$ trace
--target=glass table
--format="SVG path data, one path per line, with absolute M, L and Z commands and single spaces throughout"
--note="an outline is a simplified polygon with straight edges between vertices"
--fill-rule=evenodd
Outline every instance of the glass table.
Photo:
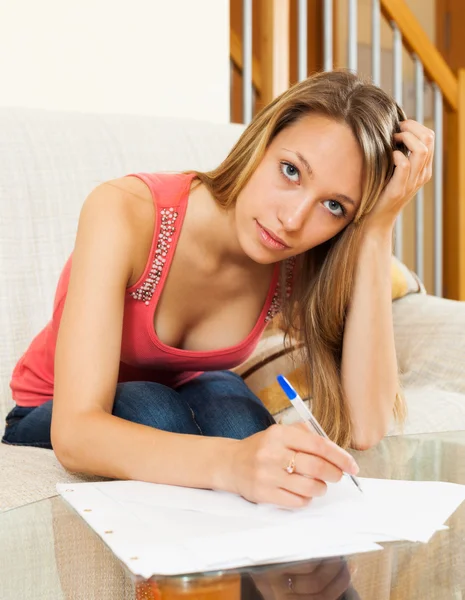
M 69 600 L 159 600 L 193 598 L 200 600 L 269 600 L 301 598 L 327 600 L 382 600 L 389 599 L 454 600 L 465 599 L 465 503 L 461 505 L 448 522 L 449 529 L 437 532 L 428 544 L 401 542 L 383 544 L 383 551 L 325 560 L 312 561 L 182 577 L 162 578 L 144 581 L 134 578 L 81 518 L 59 497 L 55 497 L 0 514 L 0 600 Z M 465 432 L 388 437 L 374 449 L 361 453 L 353 452 L 361 467 L 360 476 L 398 479 L 450 481 L 465 484 Z

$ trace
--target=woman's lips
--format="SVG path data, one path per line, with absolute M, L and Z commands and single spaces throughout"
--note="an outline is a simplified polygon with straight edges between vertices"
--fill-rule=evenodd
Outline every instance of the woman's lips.
M 282 250 L 287 249 L 290 247 L 282 241 L 279 237 L 265 228 L 256 220 L 257 227 L 259 234 L 260 239 L 263 244 L 269 248 L 276 250 Z

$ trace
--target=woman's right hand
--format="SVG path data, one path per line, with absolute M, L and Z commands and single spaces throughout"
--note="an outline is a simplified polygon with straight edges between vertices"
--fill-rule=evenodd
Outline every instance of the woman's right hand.
M 264 568 L 252 573 L 248 576 L 253 583 L 260 596 L 264 600 L 278 600 L 284 598 L 288 600 L 341 600 L 346 597 L 345 593 L 349 588 L 351 580 L 350 570 L 345 560 L 337 558 L 332 558 L 324 560 L 292 565 L 286 565 L 281 568 Z M 351 587 L 348 597 L 360 599 L 356 591 Z M 255 597 L 252 592 L 249 596 Z
M 290 425 L 274 425 L 263 431 L 239 441 L 232 446 L 231 468 L 229 475 L 231 479 L 227 487 L 250 501 L 257 503 L 267 503 L 288 508 L 297 508 L 305 506 L 313 497 L 322 496 L 326 491 L 326 482 L 339 482 L 344 472 L 354 475 L 358 472 L 358 466 L 350 454 L 328 439 L 311 432 L 305 424 L 297 423 Z M 285 469 L 293 460 L 295 464 L 294 472 L 290 473 Z

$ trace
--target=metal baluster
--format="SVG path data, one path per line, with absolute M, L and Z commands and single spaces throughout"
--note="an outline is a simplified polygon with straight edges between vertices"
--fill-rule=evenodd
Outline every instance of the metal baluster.
M 402 48 L 402 35 L 396 24 L 393 21 L 391 24 L 393 32 L 393 95 L 395 100 L 399 106 L 402 106 L 403 98 L 402 88 L 403 82 Z M 401 211 L 396 220 L 395 229 L 395 256 L 402 262 L 403 256 L 403 215 Z
M 356 73 L 358 64 L 357 55 L 358 48 L 357 29 L 357 6 L 358 0 L 349 0 L 348 39 L 348 69 Z
M 331 71 L 333 68 L 333 0 L 324 0 L 324 71 Z
M 372 0 L 372 77 L 374 85 L 380 86 L 381 82 L 381 70 L 380 66 L 381 60 L 381 50 L 380 27 L 380 22 L 381 18 L 380 13 L 380 0 Z
M 242 61 L 243 65 L 242 76 L 243 108 L 243 121 L 246 125 L 252 120 L 253 112 L 253 93 L 252 70 L 252 0 L 243 0 L 243 50 Z
M 435 140 L 434 171 L 434 294 L 441 297 L 443 292 L 442 286 L 443 272 L 443 97 L 440 88 L 435 84 L 433 84 L 434 94 L 434 118 Z
M 307 61 L 307 0 L 299 0 L 298 7 L 298 78 L 300 82 L 308 77 Z
M 415 252 L 416 272 L 419 278 L 423 281 L 424 275 L 424 191 L 423 188 L 417 192 L 415 206 Z M 424 120 L 424 72 L 422 62 L 414 55 L 415 73 L 415 120 L 422 124 Z

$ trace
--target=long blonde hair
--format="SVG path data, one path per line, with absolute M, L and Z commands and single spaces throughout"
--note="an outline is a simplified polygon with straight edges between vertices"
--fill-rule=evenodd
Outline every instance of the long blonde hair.
M 407 154 L 405 146 L 396 144 L 392 135 L 400 130 L 399 123 L 406 118 L 401 108 L 382 90 L 350 72 L 340 70 L 316 74 L 290 88 L 258 113 L 243 133 L 225 160 L 215 169 L 209 172 L 197 172 L 198 178 L 209 190 L 218 203 L 226 208 L 234 204 L 238 196 L 261 161 L 268 147 L 277 134 L 309 113 L 317 113 L 348 125 L 360 146 L 363 156 L 363 198 L 354 220 L 332 239 L 296 257 L 291 296 L 286 296 L 286 264 L 282 263 L 280 279 L 282 318 L 287 340 L 293 338 L 302 340 L 309 384 L 312 391 L 312 410 L 331 439 L 343 446 L 348 446 L 352 438 L 350 415 L 344 396 L 341 379 L 342 346 L 345 322 L 352 294 L 358 250 L 361 242 L 363 218 L 371 210 L 394 171 L 393 150 L 398 148 Z M 401 422 L 406 411 L 400 391 L 395 399 L 394 416 Z

